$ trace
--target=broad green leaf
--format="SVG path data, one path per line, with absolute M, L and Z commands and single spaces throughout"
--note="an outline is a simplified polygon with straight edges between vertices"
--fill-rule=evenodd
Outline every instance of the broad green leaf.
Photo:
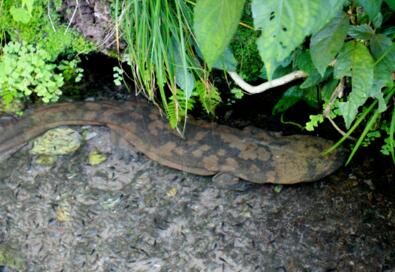
M 279 113 L 284 112 L 290 108 L 292 106 L 303 98 L 303 93 L 304 91 L 297 86 L 292 86 L 285 92 L 284 93 L 280 99 L 273 108 L 272 113 L 274 115 Z
M 373 58 L 370 54 L 369 50 L 361 43 L 353 41 L 345 45 L 352 47 L 351 48 L 351 68 L 350 66 L 352 81 L 352 91 L 348 97 L 347 102 L 339 102 L 339 112 L 343 117 L 345 121 L 346 127 L 349 128 L 352 122 L 355 118 L 358 112 L 358 108 L 365 103 L 368 97 L 374 82 L 374 62 Z
M 395 71 L 395 46 L 393 42 L 392 43 L 392 39 L 385 35 L 381 34 L 377 34 L 373 36 L 372 37 L 370 46 L 373 55 L 376 59 L 381 61 L 385 63 L 389 70 Z
M 392 76 L 392 72 L 394 71 L 395 59 L 395 50 L 392 41 L 385 36 L 378 33 L 371 41 L 372 52 L 375 57 L 380 60 L 375 66 L 374 73 L 374 82 L 372 87 L 368 95 L 375 98 L 378 100 L 379 106 L 378 111 L 381 112 L 385 111 L 387 108 L 383 95 L 382 89 L 385 87 L 391 88 L 394 84 Z
M 326 102 L 329 102 L 330 99 L 339 82 L 339 81 L 335 79 L 332 79 L 330 80 L 322 86 L 321 91 L 320 89 L 322 100 Z
M 298 1 L 290 0 L 284 0 L 280 1 L 276 0 L 252 0 L 252 7 L 253 16 L 255 28 L 262 30 L 262 35 L 257 39 L 257 44 L 260 55 L 265 65 L 270 80 L 274 71 L 285 58 L 289 56 L 292 51 L 304 41 L 305 37 L 313 33 L 327 23 L 335 14 L 339 10 L 329 9 L 323 9 L 322 6 L 340 7 L 344 1 L 340 0 L 324 1 L 326 0 L 302 0 Z
M 364 40 L 369 40 L 375 34 L 373 30 L 370 26 L 366 24 L 361 24 L 363 25 L 350 26 L 348 33 L 348 35 L 355 39 Z
M 388 68 L 384 62 L 379 62 L 381 63 L 376 64 L 374 70 L 374 81 L 371 89 L 370 89 L 368 94 L 369 96 L 377 99 L 379 104 L 378 111 L 380 112 L 384 112 L 387 108 L 387 106 L 385 102 L 382 90 L 385 87 L 391 87 L 393 84 L 392 77 L 392 73 Z
M 315 67 L 312 61 L 310 51 L 306 50 L 301 53 L 297 55 L 295 62 L 296 67 L 301 70 L 305 71 L 309 76 L 307 78 L 300 86 L 302 89 L 311 87 L 319 83 L 322 79 L 322 78 L 318 71 Z
M 334 78 L 339 79 L 341 79 L 346 76 L 351 77 L 352 58 L 352 54 L 354 47 L 352 42 L 347 42 L 349 43 L 344 44 L 343 48 L 340 50 L 339 54 L 336 59 L 336 62 L 334 68 Z
M 10 8 L 10 12 L 13 18 L 16 22 L 20 22 L 25 24 L 29 22 L 31 18 L 31 16 L 27 9 L 22 8 L 18 8 L 13 6 Z
M 385 0 L 385 1 L 392 10 L 395 11 L 395 0 Z
M 300 87 L 296 86 L 292 86 L 287 90 L 273 108 L 272 113 L 274 115 L 285 111 L 298 102 L 302 100 L 304 101 L 312 107 L 316 108 L 319 106 L 319 102 L 317 90 L 316 86 L 305 89 L 301 89 Z
M 273 73 L 279 65 L 296 47 L 302 43 L 306 36 L 311 34 L 313 24 L 320 12 L 319 0 L 303 0 L 299 1 L 285 0 L 284 1 L 270 0 L 263 1 L 259 0 L 252 1 L 252 9 L 255 27 L 261 30 L 262 34 L 257 41 L 258 50 L 265 65 L 269 79 L 271 79 Z
M 303 89 L 304 93 L 303 96 L 303 100 L 309 105 L 314 108 L 318 108 L 319 106 L 319 99 L 318 95 L 317 88 L 316 86 L 313 86 L 305 89 Z
M 225 50 L 233 36 L 238 26 L 244 6 L 245 0 L 198 0 L 194 10 L 194 30 L 199 47 L 208 66 L 211 70 L 217 60 Z
M 319 73 L 323 76 L 328 65 L 331 62 L 342 47 L 346 36 L 349 25 L 347 14 L 341 13 L 330 21 L 327 25 L 316 34 L 312 36 L 310 43 L 310 51 L 312 60 Z
M 278 78 L 288 74 L 292 72 L 293 71 L 291 66 L 287 66 L 285 67 L 281 65 L 276 68 L 276 69 L 273 73 L 272 77 L 274 78 Z M 261 71 L 260 77 L 263 79 L 267 80 L 269 79 L 265 67 L 263 67 Z
M 317 23 L 317 24 L 313 26 L 313 29 L 312 34 L 314 34 L 321 30 L 326 24 L 330 22 L 332 18 L 338 14 L 342 9 L 343 6 L 346 2 L 346 0 L 323 0 L 321 3 L 321 14 L 320 19 Z
M 230 48 L 228 46 L 223 53 L 217 60 L 213 66 L 213 68 L 214 68 L 227 71 L 236 71 L 237 65 L 237 61 L 234 56 Z
M 368 15 L 370 19 L 374 24 L 377 28 L 378 27 L 381 25 L 382 21 L 382 16 L 380 12 L 381 7 L 383 0 L 357 0 L 358 4 L 363 7 L 363 8 Z

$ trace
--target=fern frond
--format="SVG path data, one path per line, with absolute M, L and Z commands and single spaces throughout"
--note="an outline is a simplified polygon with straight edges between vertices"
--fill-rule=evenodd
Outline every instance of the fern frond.
M 200 101 L 203 107 L 208 114 L 214 114 L 216 108 L 221 101 L 221 98 L 218 89 L 209 82 L 205 80 L 201 80 L 201 81 L 197 83 L 196 91 L 197 91 L 199 98 Z
M 167 117 L 169 121 L 172 128 L 176 128 L 178 124 L 182 119 L 186 118 L 187 114 L 188 111 L 193 109 L 195 102 L 195 101 L 192 97 L 188 99 L 186 98 L 184 93 L 182 89 L 177 89 L 177 90 L 176 94 L 171 96 L 169 99 L 169 101 L 167 109 Z

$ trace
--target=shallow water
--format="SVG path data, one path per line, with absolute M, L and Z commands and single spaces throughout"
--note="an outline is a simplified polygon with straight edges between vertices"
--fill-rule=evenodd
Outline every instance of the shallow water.
M 285 187 L 278 193 L 273 185 L 254 185 L 246 183 L 231 185 L 213 183 L 210 177 L 199 177 L 162 167 L 136 152 L 130 147 L 116 147 L 111 144 L 109 130 L 105 127 L 88 127 L 90 131 L 98 134 L 73 155 L 60 158 L 54 167 L 38 167 L 29 153 L 29 144 L 11 158 L 0 164 L 0 251 L 11 253 L 19 259 L 18 268 L 14 268 L 9 260 L 3 269 L 23 269 L 31 271 L 180 271 L 229 271 L 278 271 L 287 270 L 298 271 L 307 270 L 378 271 L 395 269 L 395 218 L 393 198 L 375 189 L 369 178 L 350 169 L 344 169 L 318 182 Z M 106 162 L 94 167 L 87 165 L 88 155 L 95 147 L 109 156 Z

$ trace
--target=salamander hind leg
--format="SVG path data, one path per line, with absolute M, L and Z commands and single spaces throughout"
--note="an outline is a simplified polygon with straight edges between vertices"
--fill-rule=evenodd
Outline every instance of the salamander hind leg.
M 257 184 L 251 183 L 247 181 L 241 180 L 236 176 L 230 173 L 224 172 L 220 172 L 218 173 L 212 177 L 212 180 L 218 188 L 222 188 L 222 189 L 234 191 L 241 192 L 247 191 L 261 185 Z

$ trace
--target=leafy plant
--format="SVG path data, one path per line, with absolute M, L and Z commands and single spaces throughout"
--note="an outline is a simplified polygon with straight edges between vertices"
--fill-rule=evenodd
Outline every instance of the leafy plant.
M 194 23 L 194 28 L 197 40 L 198 40 L 200 49 L 207 64 L 210 69 L 214 66 L 219 56 L 222 55 L 235 33 L 240 20 L 245 2 L 245 0 L 218 0 L 214 1 L 208 0 L 199 0 L 196 5 L 194 11 L 195 18 Z M 216 31 L 211 31 L 215 25 Z
M 133 77 L 137 85 L 153 102 L 157 91 L 159 91 L 161 102 L 172 127 L 176 127 L 181 121 L 186 121 L 187 113 L 194 106 L 193 96 L 195 90 L 199 93 L 199 98 L 205 109 L 211 111 L 217 99 L 209 84 L 204 83 L 208 77 L 208 71 L 201 66 L 195 47 L 195 41 L 191 26 L 192 20 L 192 8 L 183 0 L 170 1 L 162 0 L 149 0 L 145 1 L 135 0 L 128 0 L 124 10 L 129 15 L 123 17 L 121 25 L 128 44 L 128 57 L 132 67 Z M 119 6 L 117 0 L 115 6 Z
M 77 57 L 71 60 L 62 60 L 58 66 L 57 67 L 61 72 L 62 70 L 63 79 L 64 77 L 65 81 L 70 81 L 74 80 L 75 83 L 80 82 L 83 76 L 83 69 L 77 66 L 80 62 L 80 59 Z
M 114 80 L 114 84 L 117 86 L 121 86 L 123 79 L 123 69 L 120 67 L 115 66 L 114 68 L 113 66 L 113 70 L 114 74 L 113 73 Z
M 9 42 L 3 49 L 3 54 L 0 58 L 0 95 L 7 106 L 14 100 L 20 100 L 33 94 L 39 97 L 45 103 L 56 101 L 59 97 L 61 93 L 60 88 L 63 84 L 63 75 L 55 72 L 56 65 L 49 62 L 50 57 L 48 53 L 40 48 L 35 47 L 21 43 L 13 42 Z
M 215 113 L 215 110 L 218 105 L 221 101 L 221 98 L 218 89 L 208 81 L 206 81 L 202 80 L 197 83 L 196 88 L 196 92 L 203 107 L 206 112 L 206 113 L 210 114 Z
M 55 10 L 61 5 L 61 1 L 27 0 L 3 0 L 0 4 L 0 66 L 1 70 L 0 81 L 0 96 L 8 106 L 14 99 L 21 100 L 33 95 L 45 102 L 57 101 L 61 93 L 60 89 L 64 81 L 81 81 L 83 70 L 78 67 L 80 60 L 76 54 L 87 53 L 96 48 L 75 32 L 60 23 L 60 19 Z M 1 45 L 5 46 L 1 52 Z M 59 61 L 59 65 L 54 64 Z
M 316 109 L 323 102 L 323 114 L 311 115 L 306 128 L 311 131 L 326 119 L 330 120 L 337 130 L 348 136 L 361 124 L 365 126 L 351 154 L 350 159 L 361 144 L 369 142 L 375 134 L 369 133 L 376 123 L 385 122 L 386 116 L 379 118 L 386 111 L 395 111 L 391 103 L 393 81 L 392 74 L 395 70 L 395 47 L 393 42 L 395 30 L 390 21 L 394 14 L 394 4 L 393 0 L 381 1 L 372 1 L 358 0 L 350 3 L 344 0 L 304 0 L 298 1 L 252 0 L 251 7 L 255 29 L 261 33 L 257 41 L 257 47 L 265 67 L 262 77 L 270 81 L 254 88 L 238 77 L 234 76 L 234 70 L 227 69 L 236 83 L 248 92 L 257 93 L 299 78 L 306 78 L 303 82 L 288 89 L 273 110 L 274 114 L 285 111 L 299 101 L 304 100 Z M 222 57 L 239 22 L 240 14 L 244 1 L 212 1 L 198 0 L 194 15 L 194 29 L 202 55 L 209 67 Z M 386 139 L 385 147 L 391 149 L 387 154 L 394 154 L 393 129 Z M 343 117 L 345 128 L 350 130 L 345 134 L 333 120 L 338 116 Z M 372 100 L 378 107 L 368 106 L 365 111 L 360 109 Z M 225 16 L 210 16 L 212 11 Z M 212 46 L 207 46 L 209 41 L 213 41 Z M 216 34 L 219 27 L 221 35 Z M 231 7 L 238 10 L 228 11 Z M 214 25 L 218 28 L 208 28 Z M 363 141 L 367 135 L 369 139 Z

